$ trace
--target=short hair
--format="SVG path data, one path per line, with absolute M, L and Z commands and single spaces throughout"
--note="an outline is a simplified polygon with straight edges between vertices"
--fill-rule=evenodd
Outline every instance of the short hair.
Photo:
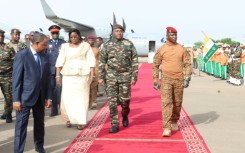
M 0 29 L 0 33 L 3 33 L 4 35 L 5 31 L 4 30 Z
M 73 32 L 77 34 L 81 40 L 81 35 L 79 30 L 77 29 L 72 29 L 73 30 L 69 31 L 68 37 L 69 35 L 69 43 L 70 41 L 71 32 L 72 34 Z
M 19 33 L 20 33 L 22 32 L 18 29 L 16 28 L 12 28 L 14 29 L 11 29 L 11 34 L 16 33 L 14 32 Z
M 42 33 L 37 32 L 39 33 L 34 33 L 33 38 L 32 37 L 31 41 L 33 44 L 38 42 L 42 42 L 46 39 L 48 39 L 47 36 Z
M 30 36 L 30 34 L 25 34 L 25 38 L 27 36 Z
M 33 32 L 33 34 L 36 33 L 40 33 L 37 31 L 32 31 L 28 34 L 32 35 Z
M 102 37 L 98 37 L 95 39 L 98 39 L 103 42 L 103 41 Z

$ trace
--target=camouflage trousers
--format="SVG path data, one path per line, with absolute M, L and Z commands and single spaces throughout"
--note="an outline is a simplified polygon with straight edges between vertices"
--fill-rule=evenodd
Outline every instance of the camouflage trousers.
M 10 76 L 1 76 L 0 74 L 0 87 L 2 92 L 5 99 L 4 108 L 4 114 L 8 114 L 8 115 L 12 113 L 13 108 L 12 99 L 12 77 Z
M 121 83 L 109 80 L 107 80 L 106 93 L 107 95 L 110 112 L 111 124 L 115 126 L 118 126 L 119 124 L 119 120 L 118 109 L 117 107 L 119 102 L 122 108 L 122 116 L 128 116 L 128 115 L 130 111 L 129 104 L 130 104 L 131 88 L 130 82 L 123 82 Z
M 240 63 L 241 65 L 240 59 L 239 59 L 232 61 L 231 70 L 231 77 L 238 79 L 241 79 L 240 74 Z
M 94 78 L 90 86 L 90 94 L 89 101 L 89 105 L 92 106 L 97 104 L 96 100 L 98 89 L 98 77 L 94 77 Z
M 162 111 L 163 125 L 163 129 L 171 129 L 171 124 L 175 123 L 179 120 L 183 97 L 183 80 L 176 80 L 166 76 L 162 76 L 161 87 L 161 93 Z

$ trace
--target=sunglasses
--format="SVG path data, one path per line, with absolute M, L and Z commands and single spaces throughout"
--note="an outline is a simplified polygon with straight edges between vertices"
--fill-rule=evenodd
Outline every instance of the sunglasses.
M 56 34 L 57 35 L 60 33 L 58 32 L 53 32 L 50 34 L 55 35 Z

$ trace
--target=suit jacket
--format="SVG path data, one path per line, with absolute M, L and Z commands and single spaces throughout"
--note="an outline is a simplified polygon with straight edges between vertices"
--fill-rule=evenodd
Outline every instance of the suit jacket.
M 49 39 L 47 48 L 46 53 L 47 53 L 49 57 L 49 61 L 50 65 L 51 74 L 54 75 L 56 74 L 56 68 L 55 66 L 57 58 L 59 54 L 59 50 L 60 50 L 62 44 L 66 42 L 65 41 L 61 39 L 57 39 L 57 44 L 53 39 Z
M 46 98 L 47 99 L 51 99 L 52 95 L 50 81 L 51 77 L 50 76 L 50 69 L 49 60 L 47 54 L 43 53 L 40 53 L 41 67 L 41 75 L 37 68 L 38 67 L 36 63 L 35 59 L 29 47 L 16 54 L 13 66 L 13 81 L 12 85 L 13 93 L 13 101 L 19 101 L 25 106 L 34 106 L 38 99 L 40 94 L 41 94 L 41 99 L 44 104 Z

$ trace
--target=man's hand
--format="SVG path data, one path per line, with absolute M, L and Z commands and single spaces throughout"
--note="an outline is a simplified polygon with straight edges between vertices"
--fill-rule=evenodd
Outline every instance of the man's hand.
M 98 83 L 102 85 L 104 84 L 104 80 L 103 79 L 99 79 Z
M 90 86 L 93 81 L 93 77 L 90 77 L 88 83 L 89 81 Z
M 60 76 L 56 76 L 56 85 L 61 86 L 62 81 L 61 83 L 61 77 Z
M 191 77 L 185 77 L 184 80 L 184 88 L 187 88 L 189 85 L 189 83 L 191 79 Z
M 158 81 L 154 81 L 154 86 L 152 87 L 156 90 L 159 90 L 160 89 L 160 85 L 159 85 Z
M 132 79 L 130 84 L 134 86 L 136 83 L 137 82 L 133 80 Z
M 50 99 L 46 100 L 45 101 L 45 105 L 47 108 L 51 108 L 52 106 L 52 100 Z
M 21 112 L 22 108 L 21 102 L 19 101 L 15 101 L 17 102 L 13 102 L 13 109 L 17 111 L 17 112 Z

